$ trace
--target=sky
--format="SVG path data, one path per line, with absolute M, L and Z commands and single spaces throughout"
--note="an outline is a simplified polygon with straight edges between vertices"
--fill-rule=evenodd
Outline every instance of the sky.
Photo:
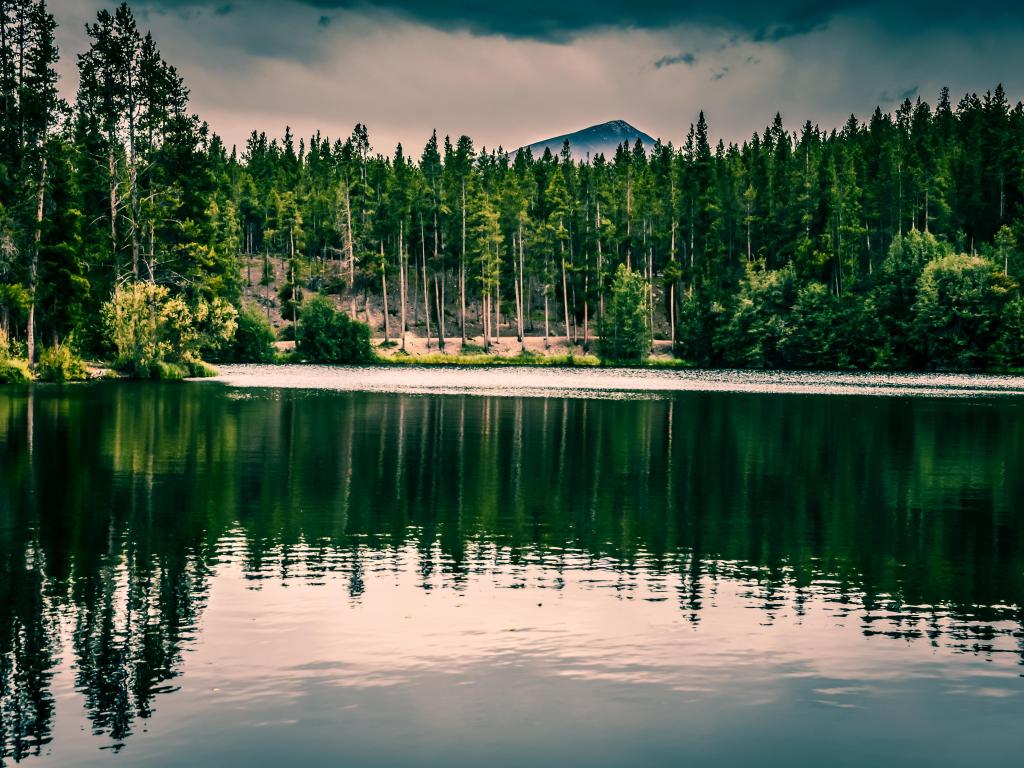
M 824 128 L 840 127 L 852 113 L 865 120 L 877 105 L 888 111 L 908 96 L 934 102 L 942 86 L 949 86 L 955 101 L 966 92 L 984 93 L 1002 82 L 1013 102 L 1024 96 L 1023 8 L 993 0 L 910 2 L 774 0 L 701 2 L 582 0 L 522 0 L 515 2 L 400 0 L 137 0 L 132 4 L 141 28 L 151 30 L 166 60 L 178 68 L 192 92 L 192 109 L 230 144 L 242 146 L 253 129 L 279 137 L 287 124 L 300 137 L 318 130 L 332 138 L 347 136 L 356 122 L 367 124 L 375 151 L 390 153 L 398 141 L 416 156 L 431 133 L 472 136 L 477 147 L 510 149 L 611 119 L 623 119 L 652 135 L 679 145 L 701 109 L 706 113 L 712 137 L 737 142 L 764 128 L 778 111 L 793 131 L 808 119 Z M 50 0 L 57 19 L 64 93 L 71 98 L 77 86 L 76 57 L 87 46 L 84 24 L 115 3 L 96 0 Z

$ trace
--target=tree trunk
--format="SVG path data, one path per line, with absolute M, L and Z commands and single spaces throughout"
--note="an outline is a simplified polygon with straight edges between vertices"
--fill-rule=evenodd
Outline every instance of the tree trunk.
M 297 322 L 297 305 L 298 301 L 297 294 L 297 277 L 295 271 L 295 251 L 294 230 L 289 226 L 289 248 L 290 256 L 289 263 L 291 283 L 291 297 L 293 329 Z
M 439 291 L 437 274 L 435 272 L 434 279 L 435 301 L 435 305 L 437 309 L 439 334 L 438 339 L 438 345 L 439 351 L 444 352 L 445 346 L 443 315 L 443 306 Z
M 115 177 L 116 169 L 116 164 L 113 147 L 113 138 L 108 136 L 109 147 L 108 152 L 109 198 L 111 241 L 112 254 L 115 270 L 115 280 L 119 279 L 120 266 L 118 254 L 117 237 L 117 189 Z
M 654 330 L 654 296 L 653 261 L 653 245 L 648 249 L 648 281 L 649 303 L 648 307 L 651 336 L 651 348 L 653 352 Z
M 442 270 L 442 278 L 440 286 L 441 291 L 440 296 L 439 312 L 440 316 L 440 337 L 443 341 L 446 337 L 445 307 L 446 303 L 445 292 L 446 294 L 446 286 L 445 282 L 447 278 L 444 268 Z M 442 347 L 444 346 L 442 342 Z
M 519 227 L 519 287 L 519 292 L 520 312 L 518 324 L 519 339 L 525 352 L 525 341 L 524 336 L 525 332 L 524 315 L 528 310 L 524 293 L 524 249 L 522 227 L 522 223 L 520 220 Z
M 422 217 L 421 218 L 421 256 L 422 278 L 424 304 L 425 322 L 426 347 L 429 349 L 431 345 L 430 338 L 430 319 L 429 290 L 425 251 L 425 241 Z
M 544 285 L 544 304 L 545 324 L 544 343 L 546 349 L 549 345 L 549 292 L 547 284 Z
M 671 342 L 673 353 L 674 354 L 676 346 L 676 333 L 675 310 L 675 283 L 674 280 L 670 286 L 670 300 L 669 305 Z
M 407 292 L 406 279 L 406 260 L 404 250 L 404 222 L 400 222 L 399 243 L 399 262 L 400 272 L 399 276 L 400 284 L 401 317 L 400 340 L 401 338 L 401 349 L 405 352 L 405 345 L 406 323 L 407 318 L 406 311 L 406 298 Z
M 488 290 L 484 294 L 481 298 L 481 322 L 483 337 L 483 346 L 485 351 L 489 351 L 490 347 L 490 295 Z
M 132 220 L 130 223 L 132 258 L 133 277 L 137 280 L 139 279 L 140 246 L 138 232 L 138 222 L 140 214 L 137 186 L 137 168 L 133 159 L 130 163 L 129 175 L 130 195 L 130 202 L 132 213 Z
M 514 283 L 517 313 L 517 339 L 521 346 L 521 351 L 525 351 L 525 341 L 523 335 L 522 308 L 522 298 L 520 284 L 518 280 Z
M 381 269 L 382 289 L 384 321 L 384 334 L 385 342 L 390 341 L 389 332 L 389 322 L 388 299 L 386 276 L 386 267 L 383 240 L 380 243 Z
M 38 274 L 39 250 L 40 250 L 45 196 L 45 185 L 47 170 L 47 159 L 44 155 L 41 162 L 41 169 L 37 195 L 36 225 L 34 235 L 34 244 L 30 268 L 29 283 L 30 300 L 27 324 L 27 356 L 29 365 L 34 365 L 36 361 L 35 325 L 36 294 Z
M 675 315 L 675 287 L 676 277 L 675 268 L 673 268 L 672 280 L 669 289 L 670 336 L 673 354 L 675 350 L 676 338 Z M 676 238 L 676 222 L 673 221 L 671 230 L 670 253 L 670 259 L 673 265 L 675 264 Z M 750 259 L 749 211 L 749 203 L 748 206 L 748 263 Z
M 598 201 L 596 206 L 597 258 L 597 271 L 599 290 L 599 316 L 603 318 L 605 309 L 604 300 L 603 265 L 603 257 L 600 230 L 601 219 L 600 214 L 600 202 Z
M 351 295 L 351 315 L 354 320 L 356 317 L 356 303 L 354 281 L 354 246 L 352 234 L 352 222 L 349 185 L 346 180 L 345 189 L 346 231 L 346 248 L 348 252 L 349 268 L 349 283 L 348 288 Z
M 460 312 L 461 324 L 461 334 L 463 347 L 466 342 L 466 295 L 465 272 L 466 268 L 465 264 L 466 258 L 466 222 L 465 199 L 465 180 L 462 184 L 461 237 L 460 266 L 459 280 L 460 284 L 461 306 Z
M 155 282 L 155 223 L 150 220 L 149 227 L 149 257 L 146 261 L 147 271 L 150 283 Z
M 584 287 L 584 339 L 583 343 L 584 351 L 589 350 L 589 299 L 588 295 L 589 289 L 589 269 L 585 272 Z M 586 260 L 589 268 L 589 253 Z
M 495 334 L 496 342 L 500 345 L 500 325 L 501 321 L 500 300 L 500 263 L 498 249 L 499 247 L 496 243 L 496 264 L 498 267 L 496 270 L 496 285 L 495 308 Z
M 570 335 L 569 312 L 569 296 L 567 286 L 565 251 L 565 245 L 563 240 L 562 244 L 561 263 L 561 273 L 563 293 L 563 304 L 566 342 L 567 348 L 571 342 Z

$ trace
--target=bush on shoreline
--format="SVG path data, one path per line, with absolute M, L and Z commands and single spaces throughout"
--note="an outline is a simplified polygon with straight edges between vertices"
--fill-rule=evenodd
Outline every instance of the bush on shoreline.
M 0 384 L 21 384 L 31 382 L 32 376 L 27 361 L 19 357 L 16 348 L 4 328 L 0 327 Z
M 192 376 L 209 375 L 209 368 L 201 359 L 202 352 L 215 354 L 226 347 L 235 336 L 237 311 L 227 302 L 218 298 L 210 302 L 200 298 L 190 304 L 181 296 L 171 296 L 166 287 L 147 282 L 138 282 L 116 288 L 112 298 L 103 307 L 104 329 L 108 343 L 115 351 L 114 366 L 135 378 L 176 379 Z
M 237 324 L 233 340 L 224 356 L 225 361 L 244 363 L 270 363 L 275 361 L 276 353 L 274 345 L 275 337 L 272 327 L 262 312 L 255 308 L 246 306 L 238 313 Z
M 370 329 L 366 324 L 350 319 L 348 315 L 335 309 L 332 303 L 326 298 L 318 297 L 305 304 L 299 317 L 296 335 L 297 349 L 305 358 L 313 362 L 340 364 L 372 363 L 376 358 L 370 340 Z
M 619 265 L 612 284 L 610 301 L 606 315 L 601 318 L 598 348 L 602 360 L 613 362 L 639 363 L 646 359 L 651 349 L 652 337 L 648 317 L 648 284 L 641 275 L 631 270 L 625 265 Z
M 29 383 L 32 379 L 32 375 L 28 365 L 27 361 L 17 358 L 0 358 L 0 383 L 5 384 L 22 384 Z
M 88 377 L 88 370 L 83 360 L 72 351 L 70 344 L 66 342 L 44 349 L 41 353 L 36 369 L 36 373 L 40 380 L 57 383 L 77 381 L 85 381 Z

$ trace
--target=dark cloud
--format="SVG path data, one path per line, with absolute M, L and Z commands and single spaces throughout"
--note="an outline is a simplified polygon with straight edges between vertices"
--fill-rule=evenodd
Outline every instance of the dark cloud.
M 694 3 L 656 0 L 632 8 L 605 0 L 563 0 L 562 4 L 525 0 L 511 8 L 478 0 L 245 0 L 130 0 L 143 28 L 152 30 L 165 57 L 177 66 L 191 89 L 193 108 L 231 143 L 242 143 L 253 128 L 278 132 L 288 123 L 299 136 L 321 129 L 333 136 L 347 134 L 356 121 L 370 124 L 374 145 L 387 152 L 399 140 L 406 146 L 419 145 L 433 128 L 455 135 L 467 133 L 486 146 L 519 146 L 535 136 L 555 135 L 620 116 L 667 140 L 680 141 L 699 108 L 706 111 L 715 136 L 738 141 L 761 129 L 779 111 L 790 126 L 808 119 L 823 126 L 841 126 L 852 112 L 869 116 L 877 104 L 890 111 L 906 98 L 934 100 L 941 87 L 949 85 L 954 95 L 989 89 L 1003 81 L 1015 101 L 1024 95 L 1017 73 L 1024 72 L 1024 6 L 975 0 L 969 3 L 864 0 Z M 111 7 L 121 0 L 50 0 L 58 20 L 63 94 L 73 100 L 77 84 L 76 55 L 88 45 L 83 26 L 100 7 Z
M 624 4 L 615 0 L 566 0 L 556 3 L 545 0 L 523 0 L 513 3 L 469 3 L 459 0 L 299 0 L 302 4 L 315 9 L 393 14 L 444 30 L 466 30 L 476 34 L 566 42 L 585 32 L 607 28 L 661 29 L 684 24 L 696 24 L 733 30 L 750 39 L 761 41 L 774 41 L 822 29 L 836 12 L 873 4 L 871 0 L 832 0 L 825 2 L 811 2 L 807 0 L 778 0 L 768 3 L 751 0 L 723 0 L 712 5 L 700 2 L 671 0 L 648 0 L 644 3 Z M 135 6 L 166 10 L 210 7 L 217 0 L 135 0 Z M 237 12 L 261 0 L 236 0 L 228 7 Z
M 757 42 L 777 42 L 786 38 L 799 36 L 826 29 L 828 25 L 827 13 L 823 12 L 816 17 L 813 15 L 795 22 L 776 24 L 760 28 L 752 35 L 752 39 Z
M 648 0 L 642 3 L 623 4 L 618 0 L 520 0 L 514 3 L 455 0 L 297 0 L 302 4 L 318 10 L 392 14 L 445 30 L 467 30 L 475 34 L 567 42 L 582 33 L 604 28 L 632 28 L 653 30 L 688 24 L 695 24 L 732 30 L 748 40 L 770 43 L 823 30 L 838 13 L 851 13 L 868 16 L 894 28 L 902 26 L 906 35 L 937 27 L 950 27 L 972 20 L 979 24 L 992 24 L 998 19 L 1024 20 L 1024 10 L 1018 4 L 992 0 L 976 0 L 968 4 L 951 0 L 910 0 L 897 4 L 875 0 L 773 0 L 721 0 L 712 4 L 690 0 Z M 135 0 L 134 6 L 170 10 L 210 7 L 224 0 Z M 238 13 L 265 0 L 235 0 L 227 7 Z
M 690 52 L 685 52 L 679 54 L 663 56 L 654 62 L 654 67 L 658 69 L 682 63 L 692 67 L 696 62 L 696 56 Z
M 894 94 L 884 91 L 878 95 L 877 100 L 881 105 L 886 105 L 898 102 L 901 103 L 909 99 L 913 100 L 919 95 L 920 91 L 919 85 L 901 90 Z

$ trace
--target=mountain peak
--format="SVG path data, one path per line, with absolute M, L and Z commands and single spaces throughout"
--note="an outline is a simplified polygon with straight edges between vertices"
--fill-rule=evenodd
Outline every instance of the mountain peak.
M 569 142 L 573 157 L 578 160 L 603 154 L 607 157 L 613 156 L 617 148 L 624 142 L 631 147 L 639 139 L 648 151 L 653 147 L 655 141 L 651 136 L 636 128 L 623 119 L 616 119 L 587 127 L 571 133 L 564 134 L 532 143 L 520 149 L 529 148 L 534 156 L 542 155 L 547 148 L 554 154 L 560 153 L 565 142 Z

